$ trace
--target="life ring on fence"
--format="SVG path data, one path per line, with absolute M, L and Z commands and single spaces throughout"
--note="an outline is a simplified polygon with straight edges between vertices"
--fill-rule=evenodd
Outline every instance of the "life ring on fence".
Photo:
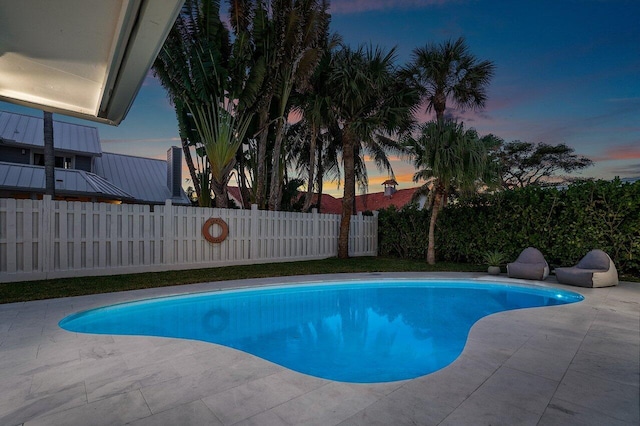
M 205 239 L 211 243 L 221 243 L 227 238 L 229 231 L 228 225 L 223 219 L 219 218 L 209 218 L 204 224 L 202 229 L 202 233 Z M 220 226 L 222 231 L 219 236 L 213 237 L 210 232 L 210 227 L 215 224 Z

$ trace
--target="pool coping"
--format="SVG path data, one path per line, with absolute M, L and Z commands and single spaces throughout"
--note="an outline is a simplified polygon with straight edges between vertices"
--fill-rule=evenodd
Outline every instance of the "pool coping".
M 317 275 L 216 282 L 0 305 L 0 424 L 171 424 L 177 420 L 182 424 L 443 424 L 638 424 L 640 321 L 640 283 L 622 283 L 615 288 L 589 289 L 559 285 L 553 277 L 542 283 L 476 273 L 373 273 Z M 68 314 L 110 304 L 139 299 L 205 291 L 348 279 L 396 278 L 463 279 L 509 283 L 524 283 L 569 290 L 582 294 L 586 299 L 575 304 L 501 312 L 484 318 L 474 325 L 462 355 L 451 365 L 430 375 L 410 380 L 379 384 L 351 384 L 324 380 L 297 373 L 244 353 L 208 343 L 164 338 L 73 334 L 57 328 L 57 322 Z

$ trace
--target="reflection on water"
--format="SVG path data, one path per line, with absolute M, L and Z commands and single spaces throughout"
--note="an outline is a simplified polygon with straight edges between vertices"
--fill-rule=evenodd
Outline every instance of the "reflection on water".
M 568 303 L 579 299 L 558 299 L 549 291 L 519 291 L 495 285 L 468 285 L 464 287 L 409 283 L 402 283 L 402 287 L 398 283 L 318 286 L 223 293 L 210 293 L 185 297 L 160 299 L 105 308 L 69 317 L 61 322 L 61 327 L 72 331 L 113 334 L 147 335 L 195 339 L 224 345 L 242 350 L 300 372 L 333 380 L 352 382 L 381 382 L 407 379 L 427 374 L 447 366 L 459 356 L 465 344 L 470 327 L 483 316 L 510 309 Z

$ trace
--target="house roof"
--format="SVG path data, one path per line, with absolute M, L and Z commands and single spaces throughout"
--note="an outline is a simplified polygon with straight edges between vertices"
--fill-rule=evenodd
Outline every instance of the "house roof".
M 341 214 L 342 208 L 342 200 L 336 198 L 331 195 L 327 194 L 323 194 L 321 201 L 322 204 L 319 210 L 320 213 L 329 214 Z M 312 198 L 312 204 L 317 204 L 318 194 L 314 194 Z
M 415 188 L 410 188 L 399 190 L 389 196 L 382 192 L 368 194 L 356 196 L 356 209 L 358 212 L 370 210 L 369 211 L 379 210 L 393 206 L 400 208 L 410 203 L 414 194 L 420 187 L 413 187 Z
M 375 193 L 360 195 L 356 196 L 356 211 L 358 212 L 379 210 L 393 206 L 400 208 L 410 203 L 413 195 L 419 188 L 415 187 L 396 191 L 392 196 L 385 196 L 384 192 Z M 323 194 L 321 212 L 332 214 L 341 214 L 342 204 L 342 199 L 338 199 L 328 194 Z M 317 194 L 314 194 L 313 203 L 317 203 Z
M 0 139 L 5 143 L 13 145 L 26 145 L 34 147 L 44 147 L 44 127 L 43 118 L 0 111 Z M 54 137 L 54 148 L 59 151 L 78 153 L 89 155 L 100 155 L 102 151 L 97 128 L 57 121 L 53 121 Z
M 119 0 L 101 1 L 69 0 L 59 1 L 22 0 L 2 2 L 0 17 L 0 44 L 2 48 L 0 55 L 0 99 L 32 107 L 117 125 L 126 115 L 133 101 L 175 20 L 184 0 Z
M 129 201 L 133 201 L 134 197 L 101 177 L 92 173 L 80 170 L 55 168 L 55 190 L 58 195 L 64 195 L 96 197 Z M 34 193 L 45 193 L 45 174 L 44 167 L 38 166 L 0 162 L 0 189 L 14 191 Z
M 101 157 L 96 157 L 94 170 L 96 174 L 113 183 L 142 202 L 154 204 L 164 204 L 167 199 L 171 199 L 174 204 L 190 205 L 190 201 L 183 190 L 178 198 L 172 197 L 167 182 L 167 161 L 105 152 Z

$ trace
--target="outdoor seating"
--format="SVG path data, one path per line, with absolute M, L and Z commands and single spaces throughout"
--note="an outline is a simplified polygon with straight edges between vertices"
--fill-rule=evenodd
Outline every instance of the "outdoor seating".
M 595 249 L 587 253 L 576 266 L 568 267 L 556 268 L 555 272 L 558 282 L 571 285 L 585 287 L 603 287 L 614 286 L 618 284 L 618 274 L 615 265 L 607 253 L 599 249 Z
M 507 273 L 510 278 L 517 278 L 535 280 L 542 280 L 546 279 L 549 273 L 549 266 L 541 252 L 537 248 L 529 247 L 522 251 L 516 260 L 512 263 L 507 264 Z

